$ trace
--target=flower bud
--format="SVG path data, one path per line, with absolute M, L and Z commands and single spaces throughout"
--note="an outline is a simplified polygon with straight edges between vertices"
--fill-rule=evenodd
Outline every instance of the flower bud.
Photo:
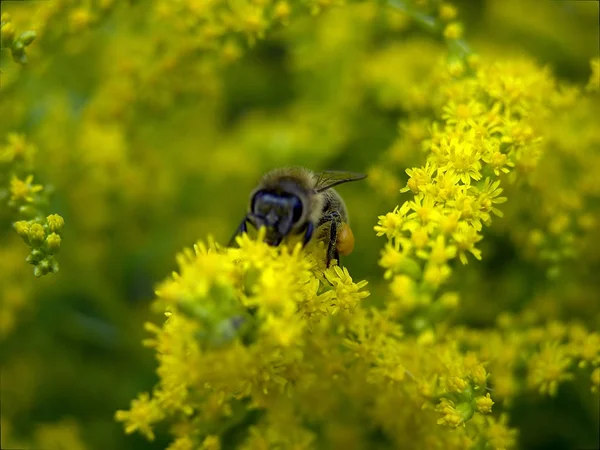
M 51 233 L 46 239 L 46 243 L 49 251 L 54 254 L 59 252 L 61 243 L 61 238 L 58 234 L 54 233 Z
M 64 221 L 63 217 L 57 214 L 50 214 L 46 219 L 48 226 L 49 230 L 52 232 L 60 232 L 64 226 Z

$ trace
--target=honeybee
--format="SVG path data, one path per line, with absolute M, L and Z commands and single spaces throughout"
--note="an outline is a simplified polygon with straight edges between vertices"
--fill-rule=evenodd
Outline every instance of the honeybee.
M 265 241 L 270 245 L 277 246 L 288 236 L 297 235 L 302 237 L 303 246 L 307 245 L 313 237 L 326 243 L 326 264 L 328 268 L 332 260 L 339 260 L 339 255 L 349 255 L 354 247 L 354 237 L 349 225 L 349 217 L 344 201 L 333 187 L 340 184 L 364 179 L 367 175 L 342 171 L 325 171 L 317 173 L 301 167 L 274 169 L 264 175 L 250 196 L 248 212 L 237 229 L 229 244 L 231 246 L 237 235 L 247 231 L 248 222 L 256 228 L 266 227 Z

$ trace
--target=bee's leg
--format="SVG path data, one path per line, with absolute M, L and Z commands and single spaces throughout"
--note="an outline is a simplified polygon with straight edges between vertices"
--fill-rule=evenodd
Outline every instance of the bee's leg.
M 332 260 L 334 259 L 339 262 L 339 253 L 337 249 L 337 237 L 338 227 L 341 223 L 341 215 L 337 212 L 331 212 L 327 217 L 327 219 L 330 223 L 330 233 L 328 245 L 327 249 L 327 253 L 326 266 L 329 267 Z
M 235 238 L 242 233 L 248 232 L 247 231 L 247 227 L 248 217 L 246 216 L 238 227 L 234 234 L 230 240 L 228 247 L 231 247 L 235 241 Z
M 303 239 L 303 247 L 305 247 L 310 240 L 313 234 L 314 230 L 314 225 L 313 223 L 309 221 L 306 226 L 305 233 Z

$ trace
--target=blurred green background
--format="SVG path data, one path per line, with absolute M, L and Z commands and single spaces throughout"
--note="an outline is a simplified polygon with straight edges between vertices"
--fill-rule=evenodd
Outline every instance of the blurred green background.
M 54 187 L 50 210 L 66 218 L 58 274 L 35 279 L 24 260 L 28 251 L 12 229 L 9 211 L 0 211 L 0 291 L 3 313 L 13 314 L 15 324 L 1 334 L 3 446 L 28 445 L 54 449 L 164 449 L 163 437 L 150 444 L 137 435 L 126 436 L 112 417 L 140 391 L 149 389 L 156 381 L 152 351 L 142 347 L 144 321 L 157 318 L 149 310 L 154 285 L 175 269 L 174 253 L 210 235 L 225 244 L 244 214 L 248 195 L 262 173 L 271 168 L 289 165 L 368 172 L 380 161 L 386 161 L 398 135 L 398 121 L 410 116 L 409 89 L 427 75 L 445 51 L 445 42 L 427 34 L 405 16 L 381 3 L 352 3 L 315 16 L 294 10 L 287 26 L 275 26 L 249 48 L 243 36 L 217 42 L 214 47 L 194 48 L 193 26 L 160 2 L 1 2 L 21 30 L 39 27 L 39 36 L 28 51 L 30 63 L 22 68 L 11 60 L 9 51 L 1 51 L 0 140 L 12 131 L 23 133 L 37 147 L 35 181 Z M 598 2 L 527 0 L 456 1 L 467 41 L 479 53 L 491 59 L 525 55 L 550 68 L 563 81 L 584 85 L 590 77 L 589 59 L 598 55 Z M 478 327 L 491 325 L 501 310 L 519 311 L 531 304 L 546 282 L 544 266 L 527 261 L 515 245 L 508 222 L 496 221 L 485 237 L 483 262 L 458 270 L 454 283 L 466 297 L 460 321 Z M 520 428 L 522 449 L 568 449 L 593 443 L 597 436 L 598 405 L 573 383 L 552 400 L 523 400 L 514 410 L 512 424 Z M 357 242 L 355 252 L 343 260 L 355 280 L 368 279 L 373 298 L 382 298 L 387 289 L 377 262 L 383 243 L 372 231 L 378 216 L 392 210 L 405 197 L 372 181 L 339 187 L 348 205 Z M 591 281 L 599 268 L 597 254 L 592 253 L 578 282 L 593 301 L 564 300 L 570 305 L 552 314 L 585 319 L 592 328 L 598 326 L 598 290 Z M 396 155 L 391 171 L 400 187 L 406 182 L 404 170 L 425 160 L 418 147 Z M 392 86 L 380 74 L 382 66 L 396 68 Z

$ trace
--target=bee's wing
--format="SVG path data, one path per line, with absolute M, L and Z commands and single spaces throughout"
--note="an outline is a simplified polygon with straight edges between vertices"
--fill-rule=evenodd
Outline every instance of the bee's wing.
M 314 188 L 317 193 L 325 191 L 337 185 L 348 182 L 361 180 L 367 177 L 367 175 L 358 173 L 343 171 L 325 171 L 316 173 L 316 180 Z

